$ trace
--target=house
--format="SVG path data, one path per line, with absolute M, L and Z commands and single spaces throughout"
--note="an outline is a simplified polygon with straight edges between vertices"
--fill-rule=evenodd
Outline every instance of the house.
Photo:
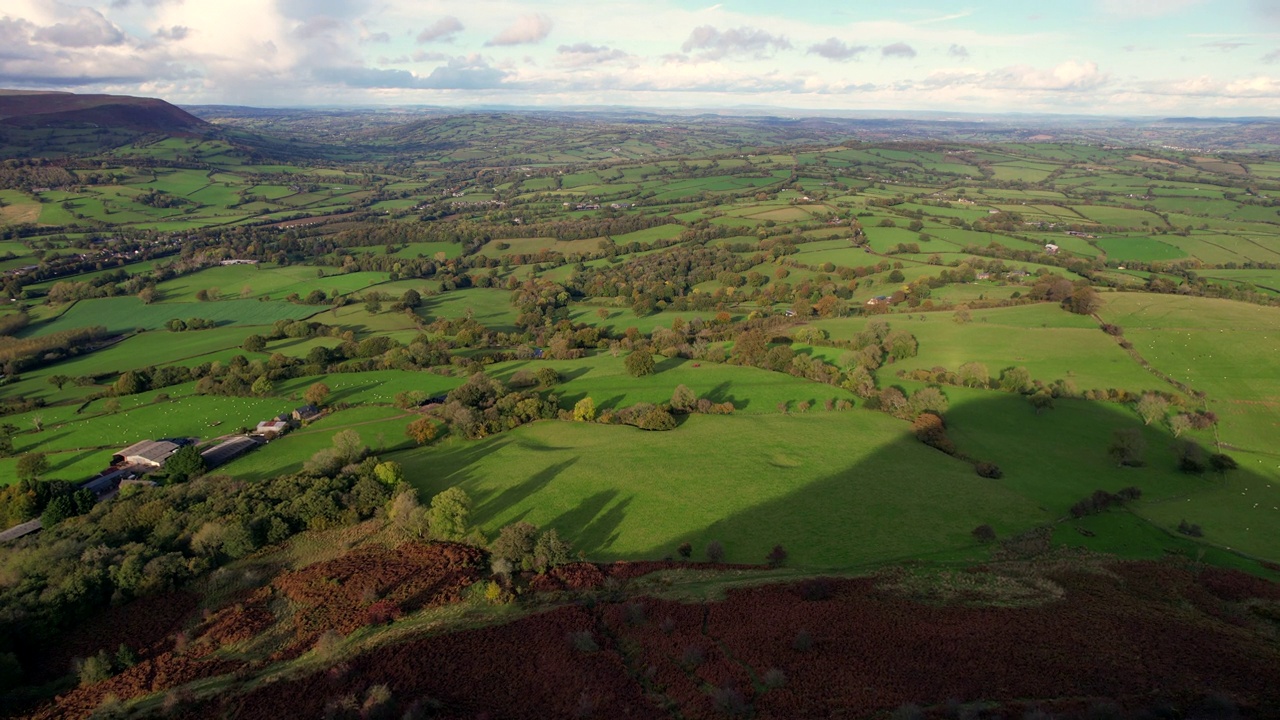
M 865 303 L 868 306 L 873 306 L 890 305 L 890 298 L 887 296 L 880 295 L 882 296 L 877 296 L 869 300 Z
M 302 422 L 308 422 L 317 418 L 321 415 L 320 409 L 312 404 L 308 404 L 295 409 L 292 414 L 293 419 Z
M 112 465 L 131 465 L 154 469 L 161 468 L 170 456 L 177 452 L 180 447 L 178 443 L 166 440 L 144 440 L 128 447 L 113 455 Z
M 1059 246 L 1053 243 L 1049 243 L 1045 245 L 1044 249 L 1047 254 L 1057 254 L 1059 250 Z
M 278 418 L 273 420 L 258 423 L 255 429 L 254 434 L 270 438 L 277 437 L 287 432 L 290 426 L 289 421 Z

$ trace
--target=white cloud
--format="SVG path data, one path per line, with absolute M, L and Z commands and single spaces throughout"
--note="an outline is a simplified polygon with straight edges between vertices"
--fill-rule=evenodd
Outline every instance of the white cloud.
M 856 58 L 870 48 L 865 45 L 850 45 L 835 37 L 831 37 L 824 41 L 812 45 L 807 49 L 807 54 L 815 54 L 828 59 L 839 61 L 845 61 Z
M 423 44 L 433 42 L 452 42 L 455 35 L 466 28 L 459 19 L 453 16 L 442 17 L 431 25 L 423 29 L 416 37 L 416 43 Z
M 918 52 L 910 45 L 904 42 L 898 42 L 883 47 L 881 51 L 882 57 L 909 58 L 915 58 Z
M 551 32 L 553 25 L 552 20 L 543 14 L 523 15 L 496 36 L 484 44 L 488 46 L 507 46 L 536 43 L 546 38 Z
M 1205 0 L 1097 0 L 1097 4 L 1100 11 L 1107 15 L 1125 19 L 1160 17 L 1179 13 L 1201 3 Z
M 710 25 L 704 25 L 695 28 L 681 47 L 682 52 L 687 53 L 696 50 L 700 50 L 699 57 L 710 60 L 716 60 L 730 56 L 744 56 L 756 58 L 764 58 L 777 51 L 791 49 L 792 45 L 785 36 L 772 34 L 761 29 L 745 26 L 722 31 Z

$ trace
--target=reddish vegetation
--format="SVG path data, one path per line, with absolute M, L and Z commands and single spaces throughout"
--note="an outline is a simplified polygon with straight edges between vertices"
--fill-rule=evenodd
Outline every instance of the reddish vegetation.
M 609 564 L 595 564 L 583 562 L 571 563 L 554 568 L 545 574 L 534 576 L 530 581 L 530 588 L 539 592 L 592 590 L 601 588 L 608 578 L 625 581 L 663 570 L 679 569 L 694 570 L 759 570 L 762 566 L 721 564 L 701 562 L 647 561 L 622 561 Z
M 67 633 L 58 642 L 36 657 L 35 662 L 26 669 L 33 680 L 43 682 L 65 675 L 72 670 L 73 659 L 89 657 L 104 648 L 113 654 L 120 644 L 126 644 L 141 658 L 151 657 L 167 649 L 172 636 L 196 608 L 197 598 L 189 593 L 170 593 L 145 597 L 122 606 L 113 607 Z
M 372 685 L 387 684 L 396 715 L 424 701 L 443 718 L 665 717 L 670 707 L 686 718 L 716 718 L 737 710 L 761 718 L 856 716 L 888 712 L 912 702 L 940 717 L 948 700 L 1005 702 L 1000 714 L 1017 717 L 1035 706 L 1052 712 L 1083 713 L 1094 699 L 1108 698 L 1129 713 L 1168 702 L 1184 709 L 1210 694 L 1220 694 L 1260 717 L 1280 714 L 1280 649 L 1254 623 L 1262 622 L 1236 601 L 1274 603 L 1280 591 L 1274 584 L 1222 569 L 1196 573 L 1170 563 L 1114 563 L 1102 569 L 1055 570 L 1049 576 L 1064 588 L 1065 597 L 1017 607 L 930 604 L 909 600 L 869 578 L 810 582 L 730 591 L 725 601 L 694 605 L 645 598 L 595 608 L 563 607 L 502 626 L 439 635 L 376 650 L 334 669 L 188 708 L 186 718 L 226 715 L 249 718 L 322 717 L 327 702 L 361 703 Z M 573 564 L 552 575 L 565 585 L 595 582 L 608 573 Z
M 201 719 L 225 714 L 244 720 L 278 720 L 285 717 L 324 718 L 326 704 L 351 695 L 359 706 L 371 686 L 388 684 L 398 711 L 385 716 L 398 717 L 417 702 L 419 708 L 440 705 L 440 713 L 419 716 L 450 718 L 567 718 L 587 716 L 640 719 L 669 717 L 645 700 L 641 688 L 629 679 L 619 655 L 610 651 L 604 638 L 594 634 L 602 649 L 591 653 L 576 648 L 568 639 L 572 633 L 594 633 L 596 622 L 592 612 L 576 607 L 563 607 L 504 626 L 483 628 L 424 638 L 365 655 L 330 671 L 267 686 L 243 696 L 223 698 L 219 705 L 200 704 L 186 707 L 175 717 Z
M 384 547 L 374 546 L 358 548 L 336 559 L 311 565 L 301 570 L 280 576 L 273 583 L 274 588 L 297 605 L 294 621 L 298 647 L 305 649 L 321 634 L 330 630 L 345 635 L 370 622 L 385 622 L 403 612 L 459 601 L 463 590 L 480 578 L 485 556 L 482 551 L 466 545 L 447 543 L 424 544 L 407 543 L 389 551 Z
M 26 127 L 52 127 L 91 124 L 125 128 L 145 132 L 185 132 L 200 131 L 209 127 L 207 123 L 168 103 L 157 99 L 126 96 L 63 93 L 59 92 L 35 92 L 31 93 L 0 93 L 0 123 Z
M 225 608 L 211 616 L 202 631 L 202 639 L 208 639 L 215 646 L 230 645 L 250 639 L 263 632 L 277 620 L 267 607 L 271 590 L 264 588 L 252 594 L 247 600 Z

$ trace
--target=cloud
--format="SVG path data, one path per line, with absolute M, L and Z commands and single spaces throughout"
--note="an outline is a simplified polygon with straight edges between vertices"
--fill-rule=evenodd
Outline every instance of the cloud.
M 835 37 L 831 37 L 824 41 L 810 46 L 806 54 L 815 54 L 828 59 L 839 61 L 854 59 L 870 48 L 864 45 L 849 45 Z
M 316 68 L 312 74 L 316 80 L 355 88 L 372 89 L 429 89 L 470 90 L 501 88 L 507 73 L 489 65 L 477 56 L 453 58 L 445 65 L 436 68 L 429 74 L 424 76 L 405 70 L 351 66 Z
M 1261 58 L 1261 62 L 1268 64 L 1274 64 L 1280 60 L 1280 49 L 1271 52 L 1265 55 Z
M 1241 41 L 1237 41 L 1221 40 L 1202 44 L 1201 46 L 1206 48 L 1218 50 L 1224 52 L 1229 52 L 1252 45 L 1252 43 Z
M 452 42 L 455 35 L 466 28 L 457 17 L 451 16 L 445 16 L 421 31 L 416 38 L 418 45 L 433 42 Z
M 1251 10 L 1254 15 L 1265 21 L 1273 23 L 1280 23 L 1280 3 L 1275 0 L 1250 0 L 1249 5 Z
M 918 52 L 911 46 L 903 42 L 898 42 L 883 47 L 881 50 L 882 57 L 907 58 L 915 58 Z
M 966 59 L 970 57 L 969 50 L 965 46 L 957 44 L 951 44 L 948 50 L 948 55 L 951 57 L 961 59 Z
M 710 60 L 716 60 L 729 56 L 748 56 L 756 58 L 763 58 L 776 51 L 792 49 L 792 45 L 787 38 L 781 35 L 773 35 L 763 30 L 750 27 L 741 27 L 722 31 L 710 25 L 696 27 L 681 47 L 682 52 L 688 53 L 694 50 L 702 50 L 701 57 Z
M 154 32 L 153 39 L 161 41 L 180 41 L 185 39 L 192 33 L 189 27 L 176 25 L 167 28 L 161 27 Z
M 544 39 L 550 34 L 553 24 L 550 18 L 541 14 L 522 16 L 496 36 L 485 43 L 485 46 L 509 46 L 536 43 Z
M 1097 63 L 1069 61 L 1047 70 L 1042 70 L 1021 65 L 995 71 L 989 74 L 990 84 L 1007 89 L 1083 92 L 1096 90 L 1109 82 L 1109 75 L 1100 71 Z
M 382 32 L 377 32 L 364 34 L 360 39 L 360 43 L 389 43 L 391 39 L 390 34 L 384 31 Z
M 1126 19 L 1139 18 L 1154 18 L 1178 13 L 1203 2 L 1203 0 L 1097 0 L 1098 8 L 1104 14 Z
M 580 67 L 603 64 L 614 61 L 632 58 L 628 53 L 618 49 L 612 49 L 606 46 L 595 46 L 584 42 L 571 45 L 562 45 L 557 48 L 556 64 L 566 67 Z
M 34 40 L 69 48 L 82 48 L 119 45 L 125 42 L 125 34 L 96 10 L 88 8 L 78 8 L 75 12 L 75 17 L 48 27 L 39 28 L 33 35 Z

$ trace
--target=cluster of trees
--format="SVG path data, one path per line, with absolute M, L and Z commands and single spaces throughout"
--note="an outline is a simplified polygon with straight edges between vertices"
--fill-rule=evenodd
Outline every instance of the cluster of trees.
M 0 488 L 0 525 L 6 528 L 40 517 L 44 520 L 45 527 L 55 525 L 67 517 L 84 514 L 91 509 L 95 501 L 91 491 L 77 490 L 74 484 L 53 480 L 39 480 L 48 467 L 43 455 L 34 453 L 23 457 L 19 462 L 31 459 L 27 464 L 35 467 L 19 467 L 20 481 Z
M 44 365 L 94 349 L 94 344 L 107 336 L 107 329 L 101 325 L 84 328 L 72 329 L 29 338 L 0 337 L 0 366 L 5 374 L 12 380 L 15 375 L 24 370 Z
M 452 431 L 460 436 L 475 439 L 498 433 L 538 419 L 555 419 L 558 415 L 557 399 L 553 394 L 545 397 L 533 392 L 516 390 L 512 391 L 499 381 L 478 371 L 464 383 L 448 393 L 444 404 L 436 411 L 449 425 Z
M 331 475 L 306 472 L 281 476 L 250 484 L 209 476 L 183 484 L 127 490 L 112 502 L 94 505 L 84 520 L 59 523 L 7 549 L 7 567 L 13 580 L 0 589 L 0 646 L 23 650 L 71 625 L 79 618 L 140 595 L 170 590 L 228 561 L 248 554 L 260 547 L 281 542 L 300 530 L 336 527 L 370 517 L 386 506 L 395 489 L 384 478 L 398 481 L 395 473 L 378 472 L 383 463 L 377 457 L 368 457 Z M 39 482 L 18 494 L 10 487 L 0 491 L 6 495 L 47 492 Z

